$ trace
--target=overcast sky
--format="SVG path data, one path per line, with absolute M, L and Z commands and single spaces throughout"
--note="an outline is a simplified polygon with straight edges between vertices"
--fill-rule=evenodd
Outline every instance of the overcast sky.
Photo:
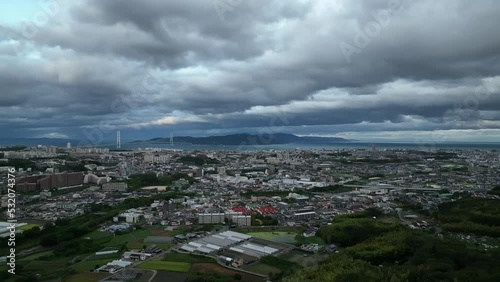
M 363 140 L 446 141 L 500 141 L 500 7 L 497 0 L 370 0 L 362 1 L 340 0 L 181 0 L 143 0 L 139 1 L 101 0 L 52 0 L 48 1 L 3 1 L 0 23 L 0 137 L 56 137 L 86 139 L 96 142 L 114 138 L 115 130 L 121 130 L 122 139 L 141 139 L 173 135 L 207 136 L 241 132 L 262 133 L 286 132 L 301 135 L 334 136 Z

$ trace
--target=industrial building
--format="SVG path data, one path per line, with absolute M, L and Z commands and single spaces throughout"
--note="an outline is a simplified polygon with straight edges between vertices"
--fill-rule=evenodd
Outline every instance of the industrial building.
M 198 214 L 198 223 L 201 224 L 217 224 L 224 223 L 225 215 L 224 213 L 205 213 L 201 214 Z
M 106 183 L 102 185 L 102 190 L 105 192 L 126 192 L 128 188 L 128 187 L 127 183 Z
M 84 175 L 84 182 L 85 184 L 89 183 L 93 183 L 98 185 L 102 185 L 108 182 L 108 178 L 106 177 L 99 177 L 94 174 L 89 174 L 91 173 Z
M 268 255 L 270 255 L 275 253 L 280 250 L 275 248 L 253 243 L 248 243 L 248 242 L 238 246 L 232 247 L 229 248 L 229 250 L 244 254 L 255 257 L 259 258 Z
M 122 222 L 133 223 L 137 223 L 142 215 L 143 214 L 127 212 L 129 213 L 123 213 L 113 218 L 113 221 L 116 222 Z
M 73 186 L 82 185 L 84 180 L 84 176 L 82 172 L 76 172 L 72 173 L 65 172 L 61 173 L 56 173 L 41 175 L 37 175 L 21 177 L 18 180 L 16 184 L 16 190 L 19 192 L 25 192 L 47 190 Z
M 253 236 L 231 231 L 225 231 L 220 233 L 212 235 L 187 243 L 179 248 L 184 251 L 197 253 L 208 254 L 222 249 L 231 245 L 234 245 L 249 239 Z
M 294 214 L 294 218 L 297 220 L 305 220 L 313 218 L 316 216 L 316 213 L 313 211 L 309 212 L 296 213 Z
M 242 215 L 236 215 L 238 216 L 233 216 L 232 219 L 233 223 L 237 225 L 238 226 L 251 226 L 251 216 L 247 215 L 248 216 Z
M 152 256 L 148 253 L 136 252 L 128 251 L 130 252 L 124 252 L 123 255 L 123 259 L 125 259 L 133 261 L 143 261 Z
M 144 157 L 144 162 L 149 163 L 166 163 L 170 161 L 170 156 L 166 154 L 145 154 Z

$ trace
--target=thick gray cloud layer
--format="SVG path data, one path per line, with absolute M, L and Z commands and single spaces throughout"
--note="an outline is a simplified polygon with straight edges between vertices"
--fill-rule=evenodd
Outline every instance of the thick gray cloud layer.
M 500 131 L 500 36 L 498 15 L 500 7 L 495 0 L 468 1 L 464 0 L 424 0 L 330 1 L 196 0 L 173 1 L 152 0 L 138 1 L 99 0 L 53 1 L 55 7 L 42 23 L 34 14 L 29 25 L 1 25 L 0 48 L 0 110 L 1 127 L 16 128 L 0 136 L 65 136 L 80 138 L 100 132 L 106 135 L 119 128 L 132 138 L 163 136 L 169 131 L 198 135 L 239 132 L 280 131 L 302 134 L 375 137 L 386 131 L 394 139 L 408 134 L 403 131 L 424 132 L 452 130 L 455 139 L 484 132 L 488 133 L 486 140 L 492 141 Z

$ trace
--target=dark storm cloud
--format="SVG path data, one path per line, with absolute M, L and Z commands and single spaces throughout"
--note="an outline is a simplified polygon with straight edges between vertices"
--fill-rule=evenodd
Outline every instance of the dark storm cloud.
M 9 121 L 23 128 L 46 127 L 55 132 L 77 134 L 83 128 L 99 127 L 103 123 L 134 132 L 158 130 L 166 127 L 195 134 L 208 130 L 225 132 L 268 128 L 276 116 L 287 117 L 278 130 L 308 133 L 332 131 L 340 132 L 353 128 L 363 131 L 414 129 L 418 130 L 492 128 L 499 120 L 500 98 L 500 32 L 497 27 L 499 7 L 494 0 L 474 1 L 388 0 L 366 1 L 238 1 L 221 15 L 213 4 L 230 3 L 224 0 L 204 1 L 115 1 L 80 0 L 69 3 L 63 11 L 29 38 L 6 36 L 0 43 L 0 58 L 5 64 L 0 65 L 0 119 L 17 116 Z M 475 96 L 475 89 L 486 81 L 491 86 L 487 95 Z M 13 46 L 28 42 L 34 46 L 20 54 L 12 51 Z M 23 26 L 3 26 L 22 35 Z M 346 54 L 342 46 L 350 46 L 352 53 Z

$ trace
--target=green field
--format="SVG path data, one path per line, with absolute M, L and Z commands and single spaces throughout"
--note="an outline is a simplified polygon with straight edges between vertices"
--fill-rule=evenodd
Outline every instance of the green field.
M 214 259 L 207 257 L 188 254 L 176 253 L 168 253 L 164 255 L 163 261 L 183 262 L 188 263 L 205 263 L 205 262 L 209 263 L 214 262 Z
M 311 236 L 313 237 L 306 237 L 303 239 L 304 243 L 313 244 L 325 245 L 325 243 L 323 239 L 319 237 L 315 236 Z
M 15 229 L 25 231 L 30 229 L 36 226 L 40 226 L 36 224 L 29 224 L 22 226 L 18 228 Z
M 94 237 L 97 242 L 105 245 L 106 246 L 118 246 L 127 243 L 127 248 L 132 249 L 142 249 L 144 242 L 144 238 L 152 235 L 151 231 L 146 229 L 141 229 L 126 234 L 118 235 L 114 235 L 106 237 L 99 237 L 99 233 L 95 232 L 90 233 L 85 237 Z M 145 244 L 148 245 L 150 244 Z
M 89 260 L 94 260 L 111 259 L 120 259 L 121 257 L 121 253 L 119 252 L 117 253 L 108 254 L 96 255 L 92 255 L 92 256 L 87 259 Z
M 109 232 L 99 231 L 94 231 L 84 236 L 84 238 L 88 238 L 92 240 L 95 240 L 107 237 L 112 236 Z
M 50 271 L 54 271 L 59 270 L 65 267 L 68 260 L 65 258 L 61 258 L 63 259 L 59 259 L 47 261 L 38 260 L 36 261 L 32 261 L 28 263 L 24 266 L 24 269 L 29 270 L 37 270 Z
M 272 232 L 251 232 L 247 233 L 248 235 L 268 240 L 285 243 L 292 243 L 296 242 L 295 237 L 298 234 L 294 232 L 279 231 L 276 231 Z
M 74 275 L 69 276 L 63 279 L 64 282 L 96 282 L 101 280 L 111 275 L 108 273 L 100 273 L 84 272 L 86 273 L 82 273 Z
M 79 272 L 87 272 L 91 270 L 94 270 L 96 265 L 101 266 L 106 264 L 114 260 L 113 258 L 106 258 L 108 259 L 103 259 L 89 260 L 83 261 L 73 265 L 74 266 L 70 266 Z
M 20 258 L 19 261 L 30 261 L 35 260 L 39 258 L 45 256 L 54 254 L 53 253 L 53 251 L 49 250 L 50 251 L 45 251 L 33 254 Z
M 280 273 L 281 271 L 279 268 L 265 264 L 261 263 L 255 263 L 249 266 L 245 266 L 244 269 L 245 270 L 261 274 L 265 275 L 269 275 L 269 273 Z
M 323 261 L 328 258 L 328 254 L 312 254 L 309 252 L 303 251 L 298 249 L 294 249 L 286 254 L 282 255 L 279 256 L 279 258 L 294 262 L 304 267 L 313 267 L 318 265 Z
M 148 261 L 139 265 L 138 268 L 145 269 L 161 270 L 165 271 L 184 272 L 188 272 L 192 264 L 184 262 L 162 261 Z

